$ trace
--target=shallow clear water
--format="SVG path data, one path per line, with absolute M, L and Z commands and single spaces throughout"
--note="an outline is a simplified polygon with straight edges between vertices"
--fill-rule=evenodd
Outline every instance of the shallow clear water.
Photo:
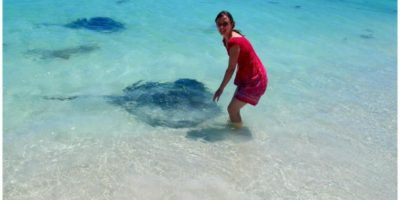
M 383 1 L 373 0 L 253 1 L 249 4 L 238 1 L 221 2 L 205 1 L 137 1 L 127 0 L 87 1 L 48 1 L 4 0 L 3 45 L 4 129 L 3 139 L 4 199 L 396 199 L 396 129 L 396 82 L 397 6 L 394 0 Z M 242 112 L 246 128 L 238 132 L 225 128 L 226 114 L 192 128 L 177 129 L 149 126 L 124 110 L 108 103 L 98 96 L 121 94 L 123 88 L 139 80 L 164 82 L 184 78 L 193 78 L 202 82 L 212 91 L 218 87 L 227 65 L 227 55 L 213 21 L 218 12 L 225 9 L 231 11 L 238 27 L 251 42 L 267 68 L 270 80 L 267 92 L 257 107 L 246 106 Z M 126 31 L 107 34 L 84 30 L 73 30 L 58 26 L 80 18 L 98 16 L 110 17 L 126 24 Z M 73 54 L 69 59 L 44 57 L 31 52 L 77 48 L 82 45 L 95 46 L 97 50 Z M 46 101 L 42 96 L 63 96 L 84 95 L 93 96 L 72 101 Z M 218 104 L 224 111 L 235 88 L 231 83 L 226 89 Z

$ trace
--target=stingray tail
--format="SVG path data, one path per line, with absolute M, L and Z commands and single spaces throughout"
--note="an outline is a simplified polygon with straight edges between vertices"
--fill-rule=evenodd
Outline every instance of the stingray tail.
M 69 101 L 77 99 L 80 96 L 43 96 L 43 99 L 48 100 L 66 101 Z
M 90 99 L 94 98 L 96 99 L 100 98 L 104 98 L 106 101 L 117 104 L 120 104 L 126 101 L 126 97 L 122 96 L 104 95 L 84 95 L 66 96 L 61 96 L 54 95 L 56 96 L 42 96 L 43 99 L 53 101 L 71 101 L 79 99 Z
M 33 25 L 37 28 L 47 27 L 54 26 L 62 26 L 60 24 L 54 23 L 38 23 Z

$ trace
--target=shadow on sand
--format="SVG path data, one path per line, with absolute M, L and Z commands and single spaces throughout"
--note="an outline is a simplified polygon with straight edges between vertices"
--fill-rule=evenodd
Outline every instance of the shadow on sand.
M 226 140 L 231 140 L 235 142 L 243 142 L 250 141 L 252 138 L 252 134 L 249 128 L 245 127 L 244 127 L 240 129 L 235 129 L 228 125 L 217 127 L 212 127 L 197 129 L 187 132 L 186 138 L 193 140 L 199 140 L 207 142 L 216 142 Z

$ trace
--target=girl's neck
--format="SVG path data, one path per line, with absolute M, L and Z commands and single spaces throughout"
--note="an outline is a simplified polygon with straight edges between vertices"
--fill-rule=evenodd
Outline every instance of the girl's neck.
M 233 31 L 232 31 L 226 35 L 224 35 L 224 40 L 227 41 L 232 37 L 233 33 Z
M 231 31 L 229 34 L 225 35 L 224 36 L 224 40 L 228 41 L 230 39 L 233 37 L 241 37 L 243 36 L 238 33 L 234 31 Z

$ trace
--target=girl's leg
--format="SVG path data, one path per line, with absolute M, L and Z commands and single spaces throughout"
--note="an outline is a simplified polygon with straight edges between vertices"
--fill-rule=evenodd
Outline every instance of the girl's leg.
M 228 107 L 228 111 L 230 118 L 231 121 L 233 125 L 237 128 L 241 128 L 242 124 L 242 120 L 240 114 L 240 109 L 248 103 L 239 100 L 234 97 L 233 97 Z

